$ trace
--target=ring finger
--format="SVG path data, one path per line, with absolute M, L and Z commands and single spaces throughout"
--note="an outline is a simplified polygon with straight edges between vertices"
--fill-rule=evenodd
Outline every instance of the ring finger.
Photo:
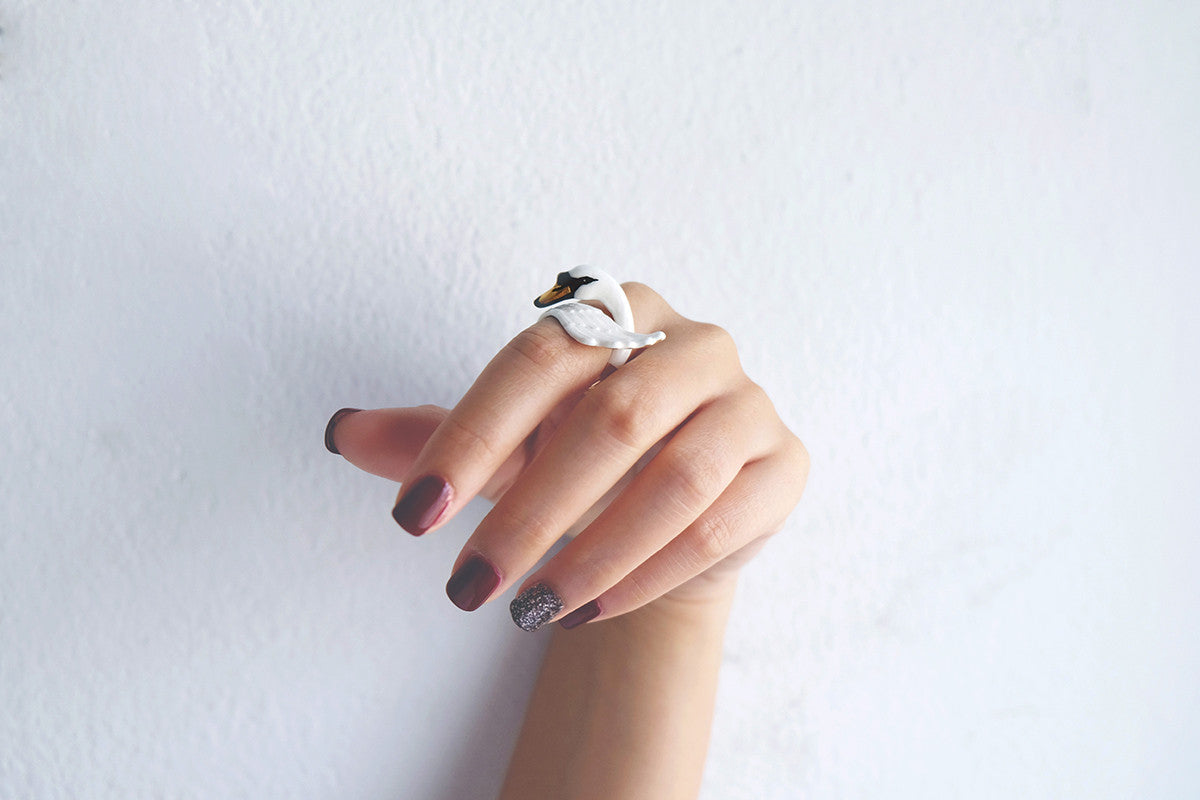
M 569 612 L 561 618 L 563 626 L 568 628 L 589 621 L 609 618 L 632 611 L 702 575 L 728 560 L 745 561 L 757 551 L 756 545 L 780 528 L 802 492 L 807 472 L 807 455 L 791 458 L 787 453 L 779 452 L 748 464 L 712 505 L 681 533 L 628 574 L 584 604 L 588 589 L 582 591 L 563 609 Z
M 676 433 L 657 456 L 633 480 L 627 489 L 590 525 L 528 580 L 514 603 L 514 619 L 521 627 L 532 631 L 553 617 L 553 605 L 571 609 L 613 587 L 687 529 L 715 502 L 748 463 L 766 455 L 778 439 L 774 426 L 761 424 L 771 407 L 762 390 L 747 381 L 746 387 L 703 408 Z

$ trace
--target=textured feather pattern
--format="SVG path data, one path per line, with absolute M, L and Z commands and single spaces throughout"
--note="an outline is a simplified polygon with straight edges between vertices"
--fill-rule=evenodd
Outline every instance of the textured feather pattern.
M 549 308 L 541 316 L 555 318 L 572 338 L 586 345 L 617 349 L 635 349 L 652 345 L 664 339 L 666 334 L 660 330 L 647 335 L 625 330 L 614 322 L 607 314 L 595 307 L 578 301 L 565 301 Z

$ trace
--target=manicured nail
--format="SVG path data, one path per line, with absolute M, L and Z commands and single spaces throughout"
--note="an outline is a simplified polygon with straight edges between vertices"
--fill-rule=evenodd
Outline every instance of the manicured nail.
M 335 430 L 338 424 L 344 417 L 362 410 L 355 408 L 344 408 L 335 412 L 327 423 L 324 436 L 324 442 L 327 449 L 332 453 L 340 455 L 334 441 L 334 436 Z
M 532 586 L 519 594 L 510 605 L 510 612 L 515 623 L 525 631 L 535 631 L 549 621 L 563 609 L 565 603 L 554 591 L 544 584 L 539 583 Z
M 480 607 L 491 595 L 501 581 L 501 576 L 494 566 L 480 555 L 472 555 L 451 577 L 446 585 L 446 592 L 450 600 L 463 611 L 473 611 Z
M 570 629 L 587 622 L 598 616 L 601 612 L 600 606 L 596 600 L 593 600 L 588 603 L 573 611 L 564 617 L 559 624 L 565 629 Z
M 442 478 L 435 475 L 428 475 L 415 482 L 402 496 L 394 508 L 392 514 L 397 523 L 409 533 L 418 536 L 424 533 L 436 523 L 448 507 L 452 496 L 451 486 Z

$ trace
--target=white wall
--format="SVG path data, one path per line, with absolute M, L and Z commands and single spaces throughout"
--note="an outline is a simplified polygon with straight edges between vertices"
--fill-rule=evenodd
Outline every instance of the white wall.
M 499 778 L 544 640 L 512 627 L 503 601 L 464 616 L 441 593 L 469 520 L 423 541 L 400 534 L 388 515 L 395 487 L 355 472 L 320 446 L 325 419 L 336 407 L 454 401 L 494 350 L 535 316 L 529 301 L 560 268 L 585 260 L 657 286 L 684 314 L 723 323 L 814 456 L 809 492 L 787 529 L 746 573 L 728 643 L 705 798 L 1193 797 L 1200 793 L 1197 613 L 1197 269 L 1200 169 L 1200 13 L 1196 4 L 1023 1 L 1004 3 L 382 2 L 7 2 L 0 5 L 0 790 L 2 798 L 484 798 Z

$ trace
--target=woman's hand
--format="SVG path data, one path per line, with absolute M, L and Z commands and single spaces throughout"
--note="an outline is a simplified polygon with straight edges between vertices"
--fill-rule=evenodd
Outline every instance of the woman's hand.
M 528 573 L 562 535 L 574 528 L 578 535 L 524 582 L 512 608 L 515 621 L 529 631 L 559 616 L 565 627 L 624 614 L 665 595 L 690 600 L 726 592 L 741 566 L 784 521 L 802 494 L 809 460 L 802 443 L 783 425 L 767 395 L 743 373 L 732 338 L 719 327 L 682 318 L 646 285 L 624 284 L 641 330 L 665 330 L 667 340 L 639 352 L 616 371 L 606 367 L 610 350 L 577 344 L 553 319 L 539 320 L 500 351 L 452 411 L 429 406 L 335 414 L 327 431 L 327 445 L 361 468 L 403 483 L 393 515 L 408 532 L 419 536 L 444 524 L 478 493 L 496 503 L 469 539 L 454 566 L 446 591 L 458 607 L 472 611 Z

